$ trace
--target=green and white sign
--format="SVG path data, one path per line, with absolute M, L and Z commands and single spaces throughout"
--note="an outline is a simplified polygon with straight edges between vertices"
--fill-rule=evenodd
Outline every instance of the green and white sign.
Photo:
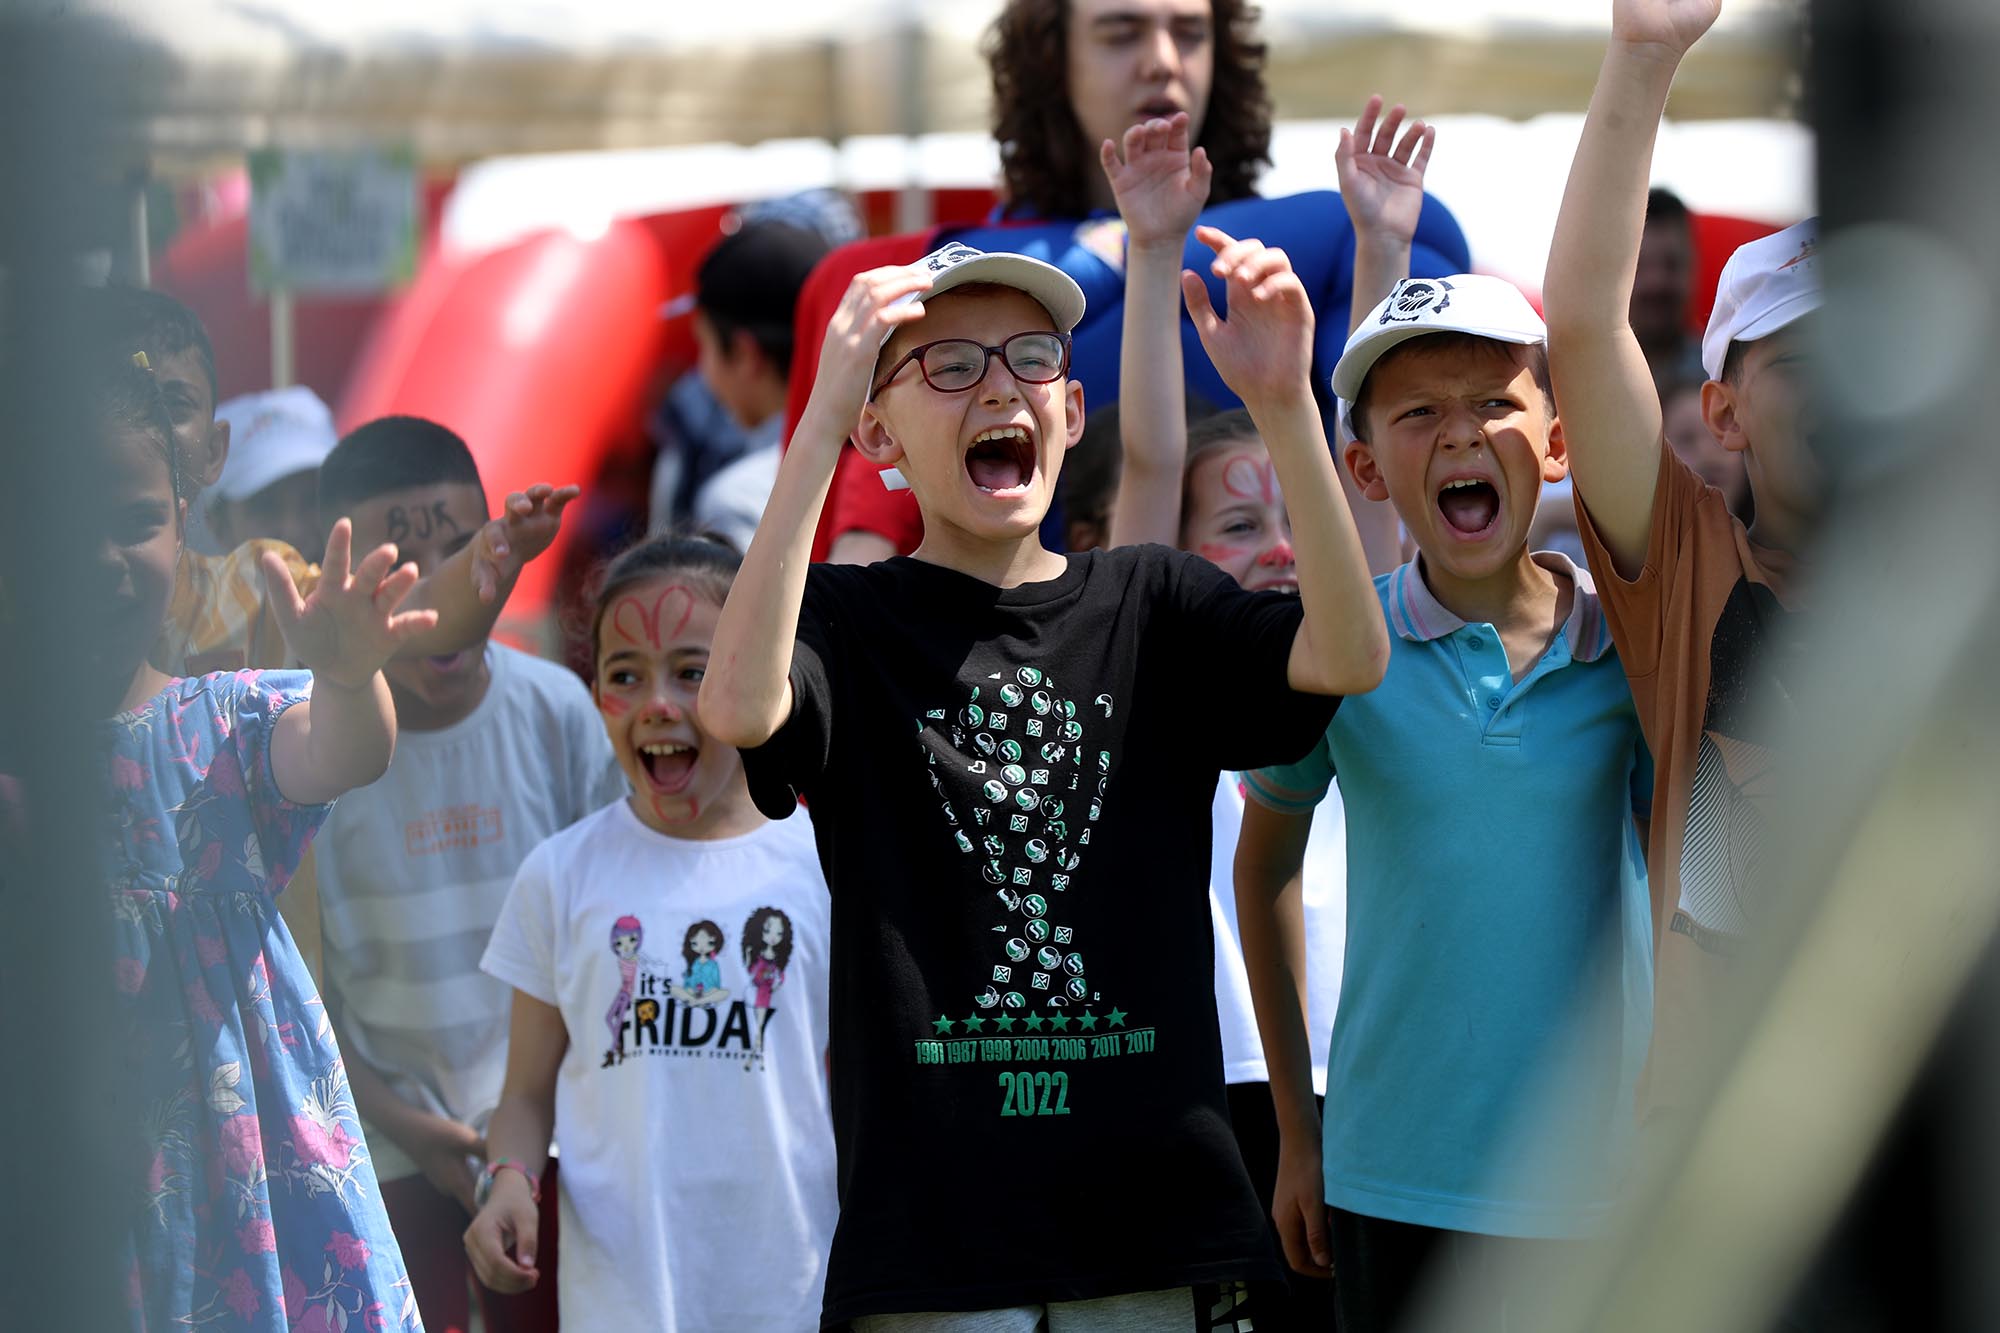
M 250 281 L 254 291 L 360 295 L 384 291 L 408 282 L 413 277 L 418 239 L 418 197 L 416 164 L 407 147 L 338 151 L 264 149 L 251 154 L 249 166 L 252 187 L 249 226 Z

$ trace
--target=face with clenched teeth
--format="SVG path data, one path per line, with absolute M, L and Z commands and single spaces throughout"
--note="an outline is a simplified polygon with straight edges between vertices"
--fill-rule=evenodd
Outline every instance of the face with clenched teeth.
M 981 379 L 965 392 L 943 392 L 931 388 L 914 365 L 906 367 L 865 407 L 855 441 L 873 461 L 900 469 L 923 510 L 927 537 L 945 530 L 980 541 L 1008 541 L 1034 536 L 1049 508 L 1064 452 L 1076 441 L 1084 424 L 1082 387 L 1066 378 L 1045 384 L 1023 383 L 997 355 L 988 357 Z M 924 317 L 900 328 L 883 350 L 881 365 L 892 366 L 911 348 L 942 339 L 967 338 L 983 347 L 997 347 L 1013 334 L 1054 328 L 1048 312 L 1030 296 L 1011 288 L 969 284 L 929 300 Z
M 632 788 L 631 806 L 642 821 L 659 832 L 681 837 L 704 837 L 715 823 L 741 813 L 734 807 L 749 800 L 738 751 L 704 735 L 695 707 L 720 607 L 668 575 L 623 587 L 608 600 L 597 633 L 597 670 L 593 691 L 613 749 Z
M 1390 499 L 1430 568 L 1468 581 L 1496 575 L 1524 553 L 1544 481 L 1558 481 L 1568 473 L 1560 425 L 1539 385 L 1527 350 L 1490 342 L 1432 352 L 1419 337 L 1377 362 L 1366 382 L 1366 441 L 1355 440 L 1345 451 L 1349 467 L 1369 499 Z

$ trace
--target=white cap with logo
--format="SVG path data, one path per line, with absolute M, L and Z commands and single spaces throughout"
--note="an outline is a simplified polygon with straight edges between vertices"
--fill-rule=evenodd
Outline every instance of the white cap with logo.
M 1341 402 L 1341 420 L 1348 421 L 1354 400 L 1374 364 L 1394 347 L 1412 338 L 1437 333 L 1463 333 L 1522 346 L 1546 342 L 1546 327 L 1521 290 L 1502 278 L 1477 274 L 1459 274 L 1446 277 L 1404 278 L 1353 332 L 1332 375 L 1332 389 Z
M 1823 292 L 1818 263 L 1818 218 L 1810 218 L 1788 228 L 1742 245 L 1730 256 L 1719 277 L 1716 298 L 1702 342 L 1702 365 L 1710 380 L 1721 380 L 1729 348 L 1733 342 L 1753 342 L 1776 332 L 1821 306 Z
M 1082 319 L 1087 304 L 1081 288 L 1064 270 L 1043 261 L 1013 252 L 984 252 L 958 242 L 950 242 L 909 266 L 931 275 L 930 288 L 899 299 L 894 305 L 934 298 L 956 287 L 982 282 L 1004 286 L 1023 292 L 1045 308 L 1061 333 L 1069 334 Z M 886 490 L 907 489 L 907 480 L 892 466 L 879 473 Z M 882 335 L 883 345 L 894 332 L 893 328 Z
M 1069 333 L 1083 317 L 1086 299 L 1079 285 L 1064 270 L 1040 260 L 1013 252 L 984 252 L 958 242 L 951 241 L 909 267 L 927 273 L 932 279 L 929 289 L 899 299 L 894 305 L 934 298 L 953 288 L 976 283 L 988 283 L 1017 289 L 1043 305 L 1061 332 Z M 893 329 L 882 337 L 885 344 Z
M 308 387 L 294 386 L 236 397 L 218 406 L 215 419 L 230 424 L 230 446 L 223 472 L 209 492 L 213 497 L 229 501 L 245 500 L 271 484 L 299 472 L 316 470 L 338 442 L 332 414 L 326 404 Z

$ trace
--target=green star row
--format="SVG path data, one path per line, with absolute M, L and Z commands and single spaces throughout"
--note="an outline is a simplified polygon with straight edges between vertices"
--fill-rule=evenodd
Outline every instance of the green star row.
M 1004 1013 L 990 1020 L 976 1013 L 962 1020 L 953 1020 L 942 1014 L 932 1022 L 938 1035 L 948 1035 L 961 1025 L 965 1032 L 973 1034 L 982 1033 L 989 1020 L 998 1032 L 1011 1033 L 1018 1024 L 1013 1014 Z M 1020 1024 L 1026 1032 L 1040 1032 L 1045 1026 L 1056 1032 L 1066 1032 L 1074 1021 L 1082 1030 L 1094 1030 L 1101 1019 L 1088 1010 L 1073 1018 L 1059 1010 L 1046 1018 L 1036 1013 L 1029 1013 Z M 1102 1020 L 1110 1027 L 1125 1027 L 1129 1016 L 1127 1012 L 1114 1007 Z

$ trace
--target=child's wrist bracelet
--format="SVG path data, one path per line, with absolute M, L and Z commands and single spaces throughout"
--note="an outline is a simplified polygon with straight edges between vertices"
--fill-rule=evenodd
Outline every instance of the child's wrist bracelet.
M 498 1172 L 504 1169 L 514 1170 L 524 1178 L 530 1191 L 532 1201 L 538 1204 L 542 1201 L 538 1176 L 521 1162 L 507 1158 L 497 1158 L 488 1162 L 481 1172 L 475 1190 L 475 1206 L 483 1207 L 491 1192 Z

